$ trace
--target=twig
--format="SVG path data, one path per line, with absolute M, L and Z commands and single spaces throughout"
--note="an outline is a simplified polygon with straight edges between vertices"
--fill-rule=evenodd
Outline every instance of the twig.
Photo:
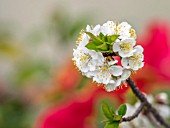
M 122 121 L 125 122 L 130 121 L 137 117 L 138 117 L 138 116 L 145 106 L 146 102 L 141 102 L 141 104 L 140 105 L 132 116 L 124 117 Z
M 159 124 L 153 116 L 152 114 L 151 116 L 151 113 L 147 111 L 146 114 L 147 118 L 149 119 L 153 126 L 155 126 L 155 128 L 161 128 L 160 124 Z
M 139 99 L 141 102 L 145 102 L 146 104 L 145 105 L 147 108 L 149 112 L 151 112 L 157 121 L 166 128 L 170 128 L 170 126 L 163 118 L 157 111 L 148 101 L 145 96 L 141 93 L 131 78 L 130 77 L 127 81 L 133 92 Z

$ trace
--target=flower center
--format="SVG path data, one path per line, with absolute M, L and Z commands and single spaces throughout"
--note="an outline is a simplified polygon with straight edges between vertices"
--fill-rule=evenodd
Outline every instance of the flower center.
M 140 53 L 135 55 L 134 55 L 130 57 L 130 59 L 136 61 L 140 61 L 138 60 L 142 58 L 142 54 Z
M 134 66 L 138 66 L 141 65 L 142 61 L 139 59 L 142 59 L 142 54 L 140 53 L 135 55 L 134 55 L 130 57 L 130 60 L 133 61 Z
M 132 43 L 130 42 L 126 42 L 128 43 L 124 43 L 120 44 L 120 49 L 124 51 L 125 52 L 127 52 L 131 50 L 132 48 Z
M 81 62 L 86 63 L 92 59 L 90 55 L 88 53 L 84 53 L 84 55 L 81 55 L 80 60 Z
M 101 71 L 104 72 L 107 70 L 107 67 L 105 66 L 101 68 Z

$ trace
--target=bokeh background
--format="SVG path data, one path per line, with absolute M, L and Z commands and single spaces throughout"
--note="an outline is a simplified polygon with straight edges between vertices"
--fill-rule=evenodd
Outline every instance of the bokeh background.
M 72 50 L 75 46 L 75 42 L 80 30 L 84 28 L 88 24 L 93 25 L 98 24 L 102 24 L 108 20 L 125 21 L 129 22 L 138 33 L 137 43 L 142 45 L 145 49 L 145 67 L 132 77 L 143 92 L 154 95 L 160 92 L 166 92 L 170 100 L 170 15 L 169 0 L 153 0 L 147 1 L 121 0 L 117 1 L 113 0 L 107 0 L 103 1 L 95 0 L 36 0 L 0 0 L 0 128 L 64 128 L 68 127 L 73 128 L 103 128 L 101 109 L 100 105 L 103 99 L 116 108 L 120 104 L 126 102 L 134 104 L 136 100 L 129 88 L 124 88 L 110 93 L 106 93 L 103 88 L 96 85 L 86 78 L 82 76 L 75 68 L 71 60 L 72 56 Z

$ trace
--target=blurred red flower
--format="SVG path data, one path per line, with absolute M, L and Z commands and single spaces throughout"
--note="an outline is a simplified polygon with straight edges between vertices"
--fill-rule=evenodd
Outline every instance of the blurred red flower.
M 142 91 L 151 93 L 149 92 L 153 91 L 153 89 L 162 86 L 160 87 L 165 87 L 166 84 L 170 82 L 170 45 L 170 38 L 169 40 L 170 34 L 169 27 L 167 23 L 156 21 L 158 22 L 152 22 L 151 24 L 146 31 L 145 35 L 140 37 L 138 41 L 138 43 L 142 44 L 144 48 L 144 58 L 145 65 L 143 69 L 136 74 L 134 75 L 134 79 L 137 85 Z
M 144 51 L 145 59 L 145 63 L 153 68 L 155 72 L 167 79 L 170 80 L 170 72 L 166 72 L 166 70 L 170 69 L 170 34 L 169 27 L 166 23 L 162 22 L 154 22 L 156 23 L 152 23 L 152 24 L 149 28 L 148 32 L 148 36 L 144 38 L 145 40 Z

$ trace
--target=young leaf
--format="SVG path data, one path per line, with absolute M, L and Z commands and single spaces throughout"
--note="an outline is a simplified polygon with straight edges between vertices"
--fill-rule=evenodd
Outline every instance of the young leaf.
M 108 50 L 109 47 L 108 46 L 105 42 L 104 43 L 98 46 L 97 45 L 97 49 L 100 49 L 104 51 Z
M 111 122 L 107 123 L 106 124 L 104 128 L 118 128 L 119 127 L 119 123 L 121 122 L 116 121 L 115 122 Z
M 112 112 L 109 107 L 108 104 L 107 105 L 104 101 L 102 104 L 102 111 L 105 117 L 109 119 L 109 120 L 113 120 L 113 116 Z
M 94 40 L 96 40 L 102 42 L 102 40 L 98 37 L 94 35 L 90 32 L 84 32 Z
M 100 32 L 99 37 L 102 41 L 103 36 L 104 37 L 103 33 Z
M 91 50 L 94 50 L 98 52 L 108 52 L 109 50 L 109 46 L 104 42 L 102 42 L 95 40 L 90 42 L 84 47 L 86 47 Z
M 90 42 L 84 47 L 86 47 L 91 50 L 97 50 L 97 46 L 99 46 L 103 44 L 103 42 L 97 41 L 95 40 Z
M 114 44 L 112 43 L 120 36 L 118 35 L 110 35 L 112 36 L 107 36 L 107 39 L 110 44 Z
M 105 36 L 103 36 L 102 39 L 103 42 L 108 42 L 107 35 Z
M 124 116 L 126 113 L 127 109 L 126 104 L 122 104 L 119 108 L 118 111 L 118 115 Z
M 102 120 L 101 123 L 105 123 L 110 122 L 110 120 Z

